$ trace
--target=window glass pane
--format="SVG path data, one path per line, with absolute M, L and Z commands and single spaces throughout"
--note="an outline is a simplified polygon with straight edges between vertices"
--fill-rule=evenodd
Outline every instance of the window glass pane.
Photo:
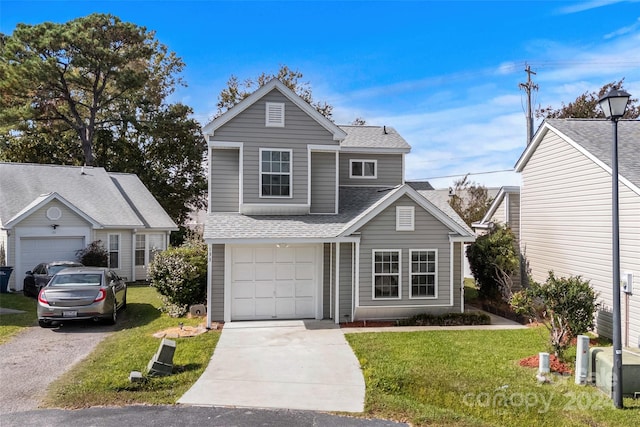
M 373 162 L 365 162 L 364 165 L 364 176 L 375 176 L 375 163 Z
M 288 163 L 282 163 L 281 166 L 281 171 L 287 173 L 291 172 L 290 171 L 290 164 Z
M 262 172 L 271 172 L 271 163 L 269 162 L 263 161 L 262 164 Z
M 277 162 L 280 161 L 280 157 L 281 153 L 278 151 L 271 151 L 271 159 L 273 162 Z
M 271 157 L 271 152 L 269 151 L 262 151 L 262 161 L 270 161 Z
M 362 176 L 362 163 L 360 162 L 353 162 L 351 166 L 352 170 L 352 176 Z
M 288 152 L 281 152 L 281 160 L 284 162 L 289 162 L 290 160 L 290 153 Z

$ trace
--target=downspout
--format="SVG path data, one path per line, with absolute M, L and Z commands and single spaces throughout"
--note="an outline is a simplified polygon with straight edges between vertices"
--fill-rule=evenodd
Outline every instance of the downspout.
M 339 324 L 340 320 L 339 318 L 340 312 L 339 290 L 340 276 L 340 245 L 339 241 L 336 245 L 336 267 L 335 271 L 336 279 L 335 288 L 336 286 L 335 293 L 335 305 L 334 320 L 335 324 Z
M 450 240 L 450 259 L 449 257 L 450 263 L 449 261 L 450 269 L 450 306 L 454 307 L 454 242 Z
M 352 321 L 355 321 L 355 314 L 357 311 L 358 306 L 359 308 L 360 294 L 359 290 L 360 266 L 359 260 L 360 258 L 360 242 L 359 240 L 355 242 L 355 305 L 354 312 L 352 316 Z
M 330 307 L 329 314 L 334 313 L 333 288 L 333 277 L 334 273 L 333 262 L 333 257 L 334 243 L 330 243 L 330 257 L 329 280 L 329 289 L 330 293 L 329 298 Z
M 213 272 L 212 263 L 212 258 L 213 249 L 211 244 L 207 245 L 208 252 L 207 257 L 208 257 L 207 268 L 207 307 L 206 328 L 211 330 L 212 320 L 212 270 Z
M 132 281 L 135 282 L 136 280 L 136 270 L 135 259 L 136 245 L 136 241 L 137 229 L 133 229 L 132 236 L 132 240 L 131 244 L 132 248 L 131 254 L 132 252 L 131 259 L 131 269 L 132 275 L 131 273 Z
M 353 321 L 354 317 L 355 305 L 355 277 L 356 273 L 355 266 L 355 256 L 356 258 L 355 249 L 355 243 L 351 242 L 352 261 L 351 268 L 352 272 L 351 276 L 352 284 L 351 282 L 352 293 L 351 297 L 352 299 L 351 310 L 350 317 L 351 315 L 350 321 Z
M 465 295 L 464 279 L 465 265 L 465 249 L 464 251 L 465 244 L 464 242 L 460 242 L 460 249 L 461 253 L 460 260 L 461 265 L 460 270 L 461 277 L 460 286 L 461 292 L 460 290 L 461 298 L 461 313 L 464 313 L 465 309 L 464 299 Z

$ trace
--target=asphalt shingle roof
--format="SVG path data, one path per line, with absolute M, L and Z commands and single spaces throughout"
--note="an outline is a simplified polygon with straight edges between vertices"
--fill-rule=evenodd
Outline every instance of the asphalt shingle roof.
M 585 119 L 546 119 L 547 123 L 570 138 L 608 166 L 612 166 L 611 160 L 612 140 L 612 123 L 607 120 Z M 640 188 L 640 121 L 634 120 L 619 120 L 618 125 L 618 160 L 619 174 Z
M 371 148 L 394 149 L 410 150 L 411 146 L 406 141 L 394 128 L 387 126 L 357 126 L 339 125 L 339 128 L 346 132 L 347 136 L 341 143 L 341 147 L 346 148 Z
M 336 237 L 355 223 L 369 210 L 400 189 L 400 187 L 384 188 L 340 187 L 339 201 L 340 205 L 339 213 L 335 215 L 301 215 L 297 216 L 281 215 L 258 215 L 252 216 L 233 213 L 208 213 L 205 223 L 204 236 L 205 240 L 258 239 L 326 239 Z M 473 235 L 473 231 L 469 228 L 448 204 L 448 200 L 436 191 L 418 191 L 419 194 Z
M 178 228 L 162 208 L 156 209 L 159 204 L 134 174 L 111 174 L 99 167 L 82 167 L 35 164 L 10 163 L 0 162 L 0 222 L 5 223 L 46 194 L 56 193 L 104 227 L 143 227 L 147 224 L 152 227 L 169 228 Z M 123 191 L 127 194 L 125 198 Z

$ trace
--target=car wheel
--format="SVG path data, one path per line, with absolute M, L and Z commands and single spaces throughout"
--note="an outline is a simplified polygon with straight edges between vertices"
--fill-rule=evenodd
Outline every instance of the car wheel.
M 38 320 L 39 326 L 43 328 L 51 328 L 53 327 L 52 322 L 45 320 Z
M 31 297 L 31 296 L 26 287 L 24 288 L 23 289 L 23 295 L 26 297 Z
M 117 321 L 117 306 L 114 302 L 114 307 L 113 312 L 111 318 L 108 319 L 108 324 L 113 325 L 115 325 Z

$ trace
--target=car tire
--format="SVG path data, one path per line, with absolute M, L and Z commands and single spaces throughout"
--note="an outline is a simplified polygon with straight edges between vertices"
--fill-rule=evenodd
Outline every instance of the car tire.
M 111 316 L 107 321 L 107 323 L 111 325 L 115 325 L 117 321 L 117 306 L 118 305 L 114 304 L 114 308 L 113 312 Z
M 123 299 L 123 303 L 122 304 L 121 309 L 126 309 L 127 305 L 127 303 L 126 294 Z
M 31 294 L 27 291 L 26 287 L 24 288 L 23 289 L 23 295 L 26 297 L 31 297 Z
M 42 328 L 52 328 L 53 326 L 52 322 L 51 321 L 43 320 L 38 320 L 39 326 Z

